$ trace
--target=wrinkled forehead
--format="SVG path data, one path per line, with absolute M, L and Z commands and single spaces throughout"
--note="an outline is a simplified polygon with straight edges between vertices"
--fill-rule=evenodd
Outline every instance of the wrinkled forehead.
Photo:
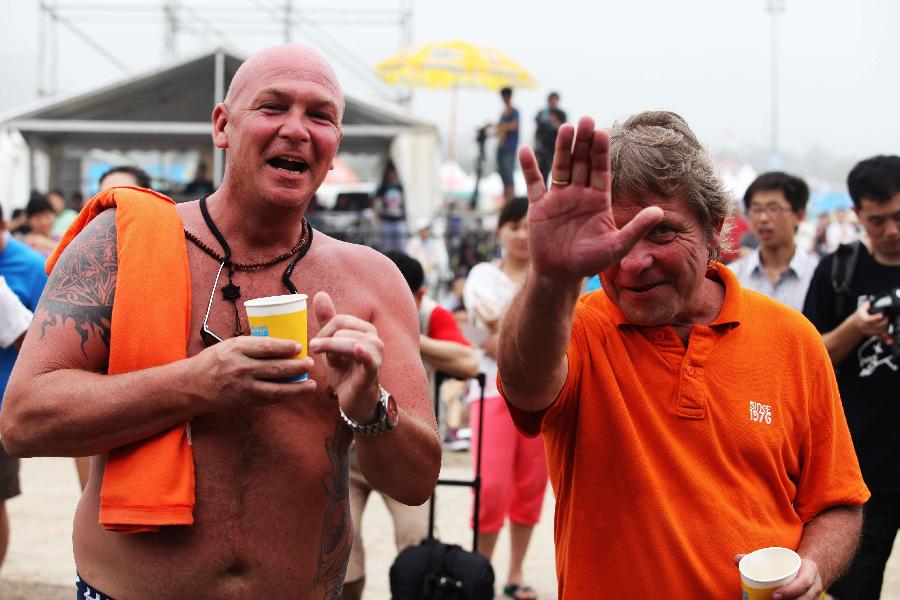
M 303 46 L 283 46 L 264 51 L 244 62 L 235 74 L 226 96 L 226 101 L 233 102 L 241 100 L 248 100 L 263 89 L 299 83 L 312 83 L 322 88 L 323 92 L 337 103 L 343 111 L 344 103 L 343 91 L 332 68 L 318 52 Z
M 679 196 L 666 196 L 650 193 L 643 194 L 620 194 L 613 197 L 612 202 L 612 211 L 617 221 L 629 221 L 645 207 L 656 206 L 662 209 L 666 218 L 701 220 L 695 207 L 684 198 Z

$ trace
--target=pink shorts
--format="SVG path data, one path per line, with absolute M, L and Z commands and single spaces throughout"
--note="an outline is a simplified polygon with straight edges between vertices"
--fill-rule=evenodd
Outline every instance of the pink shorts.
M 481 467 L 481 493 L 479 523 L 480 532 L 489 533 L 499 532 L 508 516 L 510 521 L 518 525 L 535 526 L 539 521 L 548 480 L 548 475 L 542 437 L 526 438 L 516 430 L 504 400 L 499 397 L 485 398 L 482 458 Z M 479 400 L 471 404 L 470 419 L 472 433 L 473 463 L 477 461 L 479 406 Z

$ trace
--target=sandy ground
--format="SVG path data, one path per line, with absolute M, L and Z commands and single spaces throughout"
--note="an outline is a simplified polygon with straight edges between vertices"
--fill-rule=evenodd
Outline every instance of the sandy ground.
M 78 497 L 78 484 L 72 459 L 38 458 L 23 461 L 21 472 L 23 495 L 9 502 L 12 536 L 10 547 L 0 580 L 0 600 L 72 600 L 74 593 L 74 563 L 71 552 L 71 520 Z M 389 600 L 388 570 L 395 554 L 391 521 L 380 497 L 374 496 L 369 501 L 363 523 L 367 554 L 367 581 L 365 600 Z M 542 520 L 536 529 L 526 563 L 526 574 L 542 600 L 554 600 L 556 596 L 552 533 L 553 498 L 548 487 Z M 471 548 L 471 533 L 468 527 L 470 492 L 463 488 L 440 488 L 438 505 L 438 524 L 443 540 Z M 888 565 L 882 596 L 883 600 L 900 600 L 900 539 Z M 461 478 L 469 475 L 468 454 L 447 454 L 442 477 Z M 508 540 L 504 530 L 498 543 L 494 564 L 500 593 L 508 565 Z

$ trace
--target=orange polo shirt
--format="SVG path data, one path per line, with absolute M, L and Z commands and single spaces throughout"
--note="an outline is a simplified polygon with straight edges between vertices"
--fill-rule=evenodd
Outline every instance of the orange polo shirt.
M 754 292 L 742 289 L 730 270 L 719 264 L 710 276 L 725 283 L 726 293 L 721 313 L 711 324 L 694 326 L 687 349 L 670 326 L 640 327 L 629 324 L 601 290 L 582 297 L 577 305 L 569 347 L 567 380 L 554 404 L 541 414 L 511 409 L 518 428 L 525 434 L 543 433 L 551 480 L 556 496 L 555 537 L 560 599 L 588 600 L 599 598 L 740 598 L 740 580 L 733 555 L 768 546 L 798 547 L 805 523 L 830 506 L 863 504 L 868 498 L 846 424 L 832 368 L 819 334 L 802 314 Z

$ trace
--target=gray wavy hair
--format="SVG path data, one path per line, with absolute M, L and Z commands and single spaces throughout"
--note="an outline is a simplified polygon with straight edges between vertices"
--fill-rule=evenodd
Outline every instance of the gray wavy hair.
M 733 208 L 732 194 L 726 187 L 712 158 L 693 133 L 684 119 L 676 113 L 665 111 L 648 111 L 633 115 L 623 123 L 616 122 L 609 131 L 612 169 L 612 201 L 623 196 L 639 201 L 642 197 L 652 194 L 670 198 L 682 197 L 695 209 L 709 236 L 713 235 L 716 223 L 731 215 Z M 717 252 L 726 250 L 726 229 L 723 225 Z

